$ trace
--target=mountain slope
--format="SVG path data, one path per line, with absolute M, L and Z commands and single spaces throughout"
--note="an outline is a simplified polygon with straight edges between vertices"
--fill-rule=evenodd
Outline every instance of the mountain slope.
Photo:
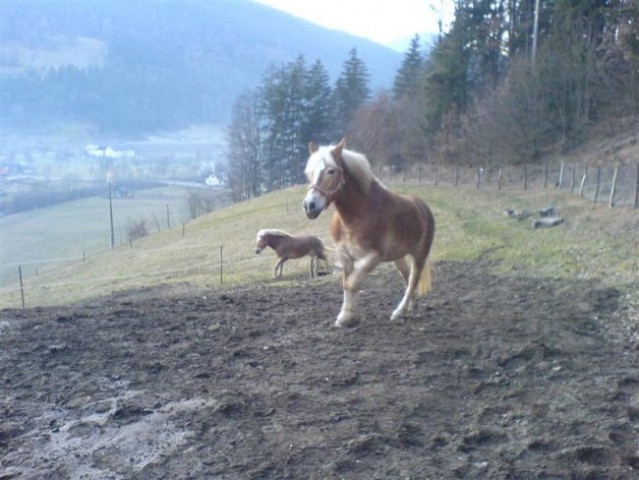
M 369 70 L 373 90 L 390 87 L 402 57 L 400 53 L 367 40 L 325 29 L 260 4 L 245 1 L 229 2 L 175 1 L 156 0 L 144 2 L 87 2 L 80 0 L 4 0 L 0 8 L 0 77 L 2 81 L 3 121 L 6 126 L 36 124 L 49 117 L 86 121 L 102 126 L 118 124 L 118 119 L 129 119 L 122 124 L 129 130 L 143 130 L 148 127 L 171 128 L 195 122 L 218 123 L 228 121 L 232 102 L 248 89 L 256 87 L 270 65 L 280 65 L 303 55 L 307 62 L 321 61 L 334 81 L 338 75 L 350 49 L 355 48 Z

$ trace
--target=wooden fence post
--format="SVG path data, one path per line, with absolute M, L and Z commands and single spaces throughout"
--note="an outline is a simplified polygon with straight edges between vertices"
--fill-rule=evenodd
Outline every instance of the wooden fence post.
M 617 165 L 614 170 L 613 179 L 610 193 L 609 202 L 609 206 L 611 209 L 614 205 L 614 199 L 618 174 L 619 167 Z
M 476 187 L 478 190 L 480 186 L 481 176 L 481 167 L 479 167 L 477 168 L 476 177 Z
M 524 190 L 527 190 L 528 180 L 527 169 L 526 164 L 523 165 L 524 171 Z
M 110 223 L 110 246 L 112 249 L 115 248 L 115 244 L 114 225 L 113 217 L 112 194 L 112 190 L 111 181 L 108 181 L 109 193 L 109 201 Z
M 596 188 L 593 203 L 597 203 L 600 187 L 601 167 L 598 167 L 597 169 L 596 184 Z
M 501 190 L 502 174 L 502 169 L 500 166 L 498 174 L 498 190 Z
M 583 197 L 585 184 L 587 179 L 588 173 L 588 167 L 586 166 L 585 172 L 582 178 L 579 195 L 582 199 Z
M 547 188 L 548 178 L 549 167 L 548 163 L 545 163 L 544 178 L 544 188 Z
M 582 197 L 583 197 L 584 188 L 587 176 L 588 175 L 584 173 L 584 174 L 581 181 L 579 192 L 579 196 Z
M 563 185 L 564 167 L 564 162 L 562 159 L 560 166 L 560 171 L 558 185 L 559 189 L 562 189 Z
M 639 208 L 639 162 L 637 165 L 637 177 L 635 186 L 634 205 L 634 209 Z
M 22 270 L 20 265 L 18 266 L 19 280 L 21 294 L 21 298 L 22 308 L 24 311 L 25 307 L 24 286 L 23 283 Z
M 574 162 L 572 165 L 571 179 L 570 184 L 570 190 L 572 194 L 574 191 L 574 186 L 576 171 L 576 165 Z
M 220 245 L 220 284 L 223 285 L 223 245 Z
M 455 187 L 457 187 L 459 182 L 459 166 L 456 166 L 455 169 L 455 184 L 454 182 Z

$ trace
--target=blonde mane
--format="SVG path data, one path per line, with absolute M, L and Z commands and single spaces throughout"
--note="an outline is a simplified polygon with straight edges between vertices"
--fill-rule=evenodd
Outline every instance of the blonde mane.
M 371 184 L 376 180 L 369 162 L 365 155 L 348 149 L 342 149 L 342 157 L 346 170 L 351 174 L 358 185 L 364 192 L 368 192 Z M 305 169 L 306 176 L 310 179 L 314 170 L 320 165 L 324 165 L 328 164 L 336 167 L 338 166 L 331 152 L 335 149 L 335 145 L 321 146 L 310 156 Z
M 371 183 L 376 179 L 369 162 L 365 155 L 351 150 L 344 149 L 342 152 L 342 157 L 346 167 L 364 192 L 368 192 Z
M 258 240 L 262 237 L 266 235 L 283 236 L 291 236 L 290 234 L 280 229 L 260 229 L 257 234 L 257 238 Z

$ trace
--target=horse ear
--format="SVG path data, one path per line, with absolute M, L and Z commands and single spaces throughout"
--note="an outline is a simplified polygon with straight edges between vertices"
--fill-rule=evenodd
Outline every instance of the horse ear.
M 318 146 L 312 141 L 310 141 L 308 145 L 309 153 L 311 154 L 315 153 L 318 149 Z
M 342 152 L 345 146 L 345 142 L 346 140 L 344 137 L 334 148 L 331 152 L 332 155 L 335 160 L 341 159 L 342 156 Z

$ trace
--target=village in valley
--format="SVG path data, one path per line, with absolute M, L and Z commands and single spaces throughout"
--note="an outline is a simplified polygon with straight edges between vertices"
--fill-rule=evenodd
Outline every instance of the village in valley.
M 221 162 L 222 140 L 215 127 L 201 128 L 140 141 L 115 140 L 103 143 L 90 142 L 73 144 L 55 139 L 3 139 L 3 148 L 0 154 L 0 176 L 1 186 L 0 213 L 3 215 L 105 193 L 109 183 L 114 187 L 115 196 L 132 197 L 133 190 L 177 183 L 194 188 L 225 188 L 217 165 Z

